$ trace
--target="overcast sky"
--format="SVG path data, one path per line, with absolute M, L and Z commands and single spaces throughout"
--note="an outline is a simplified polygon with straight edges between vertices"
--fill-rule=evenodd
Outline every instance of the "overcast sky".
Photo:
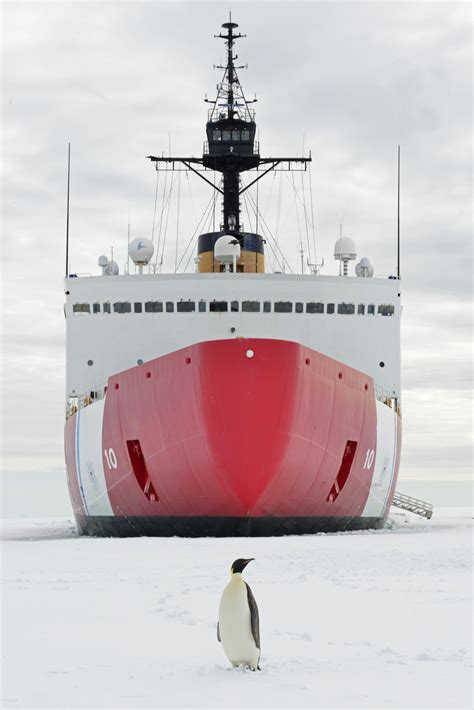
M 248 97 L 258 94 L 257 119 L 262 155 L 294 155 L 312 149 L 312 175 L 318 259 L 325 258 L 324 274 L 334 273 L 333 247 L 342 221 L 344 233 L 354 239 L 360 256 L 369 255 L 379 275 L 396 272 L 396 145 L 402 150 L 402 366 L 404 435 L 401 478 L 466 478 L 471 472 L 472 216 L 472 3 L 322 2 L 232 2 L 233 19 L 247 37 L 238 43 L 239 62 L 250 66 L 239 75 Z M 136 2 L 20 2 L 2 3 L 2 309 L 2 470 L 38 471 L 63 470 L 64 337 L 63 292 L 67 156 L 68 140 L 72 152 L 70 258 L 72 271 L 98 273 L 97 257 L 113 248 L 121 269 L 126 259 L 127 223 L 130 209 L 132 237 L 152 235 L 156 175 L 145 156 L 163 151 L 183 155 L 201 153 L 207 107 L 202 100 L 206 92 L 212 97 L 220 75 L 212 66 L 224 59 L 223 42 L 212 37 L 227 19 L 228 3 Z M 190 237 L 211 193 L 197 177 L 181 176 L 179 254 Z M 299 268 L 298 239 L 291 185 L 284 179 L 287 190 L 283 199 L 280 242 L 292 267 Z M 274 230 L 279 175 L 261 186 L 260 205 Z M 177 199 L 173 197 L 164 269 L 174 269 Z

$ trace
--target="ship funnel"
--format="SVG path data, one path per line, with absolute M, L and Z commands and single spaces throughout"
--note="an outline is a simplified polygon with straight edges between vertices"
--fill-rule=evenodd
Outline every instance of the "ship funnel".
M 355 260 L 357 256 L 355 244 L 353 240 L 347 237 L 341 237 L 335 242 L 334 255 L 335 260 L 339 260 L 343 265 L 343 275 L 348 276 L 348 262 L 351 260 Z

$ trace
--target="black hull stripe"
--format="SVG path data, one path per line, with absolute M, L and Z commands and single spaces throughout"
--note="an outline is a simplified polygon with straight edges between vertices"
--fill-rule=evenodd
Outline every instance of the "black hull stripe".
M 187 537 L 260 537 L 311 534 L 323 532 L 335 532 L 383 528 L 384 519 L 371 517 L 263 517 L 256 518 L 226 517 L 170 517 L 148 516 L 90 516 L 76 515 L 76 523 L 81 534 L 93 536 L 120 537 L 132 537 L 145 536 L 168 537 L 172 536 Z

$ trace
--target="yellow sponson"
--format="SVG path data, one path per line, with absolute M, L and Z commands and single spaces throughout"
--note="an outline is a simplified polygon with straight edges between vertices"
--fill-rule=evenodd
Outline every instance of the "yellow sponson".
M 264 239 L 259 235 L 251 233 L 243 233 L 241 244 L 241 254 L 240 258 L 237 262 L 237 271 L 244 273 L 264 273 L 265 269 L 264 246 Z M 222 236 L 222 232 L 214 232 L 200 235 L 198 245 L 198 255 L 199 259 L 198 268 L 199 272 L 204 273 L 218 273 L 224 271 L 224 265 L 214 258 L 214 245 L 218 238 Z

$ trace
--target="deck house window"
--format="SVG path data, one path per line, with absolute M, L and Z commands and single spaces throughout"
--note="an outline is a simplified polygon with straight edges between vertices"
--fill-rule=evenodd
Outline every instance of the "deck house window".
M 220 130 L 213 130 L 213 134 L 212 135 L 213 141 L 221 141 L 222 139 L 222 135 Z
M 172 302 L 166 302 L 166 312 L 169 313 L 174 312 L 174 303 Z
M 378 312 L 380 315 L 387 316 L 393 316 L 394 314 L 394 306 L 392 305 L 386 304 L 382 304 L 378 306 Z
M 340 314 L 354 314 L 355 312 L 355 305 L 351 303 L 339 303 L 337 309 L 337 313 Z
M 111 312 L 111 306 L 110 302 L 104 302 L 103 305 L 103 313 L 106 313 L 110 314 Z
M 228 310 L 228 302 L 226 301 L 217 301 L 215 300 L 209 303 L 209 310 L 212 312 L 227 312 Z
M 134 305 L 134 312 L 137 313 L 142 313 L 142 309 L 143 307 L 141 302 L 135 302 Z
M 241 133 L 241 140 L 244 141 L 249 141 L 250 139 L 250 132 L 247 130 L 242 130 Z
M 311 313 L 313 314 L 318 313 L 324 313 L 324 303 L 320 302 L 308 302 L 306 305 L 306 313 Z
M 181 301 L 177 303 L 177 312 L 191 312 L 195 311 L 195 302 L 193 301 Z
M 163 303 L 159 301 L 149 301 L 145 302 L 145 312 L 150 313 L 164 312 L 163 311 Z
M 301 302 L 297 302 L 295 305 L 295 312 L 298 313 L 303 313 L 303 303 Z
M 370 315 L 374 315 L 375 313 L 375 305 L 373 304 L 369 304 L 367 308 L 367 314 Z
M 265 301 L 263 304 L 263 311 L 266 313 L 270 313 L 271 311 L 271 302 L 269 301 Z
M 93 313 L 96 314 L 101 312 L 101 308 L 100 303 L 96 303 L 98 302 L 94 303 L 93 304 Z
M 90 314 L 90 304 L 88 303 L 77 303 L 73 305 L 73 313 L 86 313 Z
M 364 315 L 365 313 L 365 304 L 359 304 L 358 307 L 357 313 L 360 315 Z
M 198 303 L 198 308 L 199 312 L 206 312 L 206 302 L 202 300 Z
M 223 137 L 223 141 L 230 141 L 231 137 L 231 131 L 229 130 L 223 130 L 222 133 Z
M 243 301 L 242 304 L 242 311 L 245 312 L 260 312 L 260 302 L 258 301 Z
M 277 301 L 274 304 L 274 312 L 283 313 L 291 313 L 292 311 L 293 304 L 291 302 Z
M 333 303 L 329 303 L 327 304 L 326 313 L 329 314 L 334 314 L 335 312 L 335 304 Z
M 237 301 L 231 301 L 231 311 L 234 312 L 238 312 L 239 310 L 239 302 Z
M 240 141 L 240 131 L 238 130 L 233 130 L 232 133 L 232 140 L 235 141 Z
M 131 303 L 129 302 L 115 302 L 114 305 L 114 312 L 123 314 L 124 313 L 130 313 L 131 311 Z

